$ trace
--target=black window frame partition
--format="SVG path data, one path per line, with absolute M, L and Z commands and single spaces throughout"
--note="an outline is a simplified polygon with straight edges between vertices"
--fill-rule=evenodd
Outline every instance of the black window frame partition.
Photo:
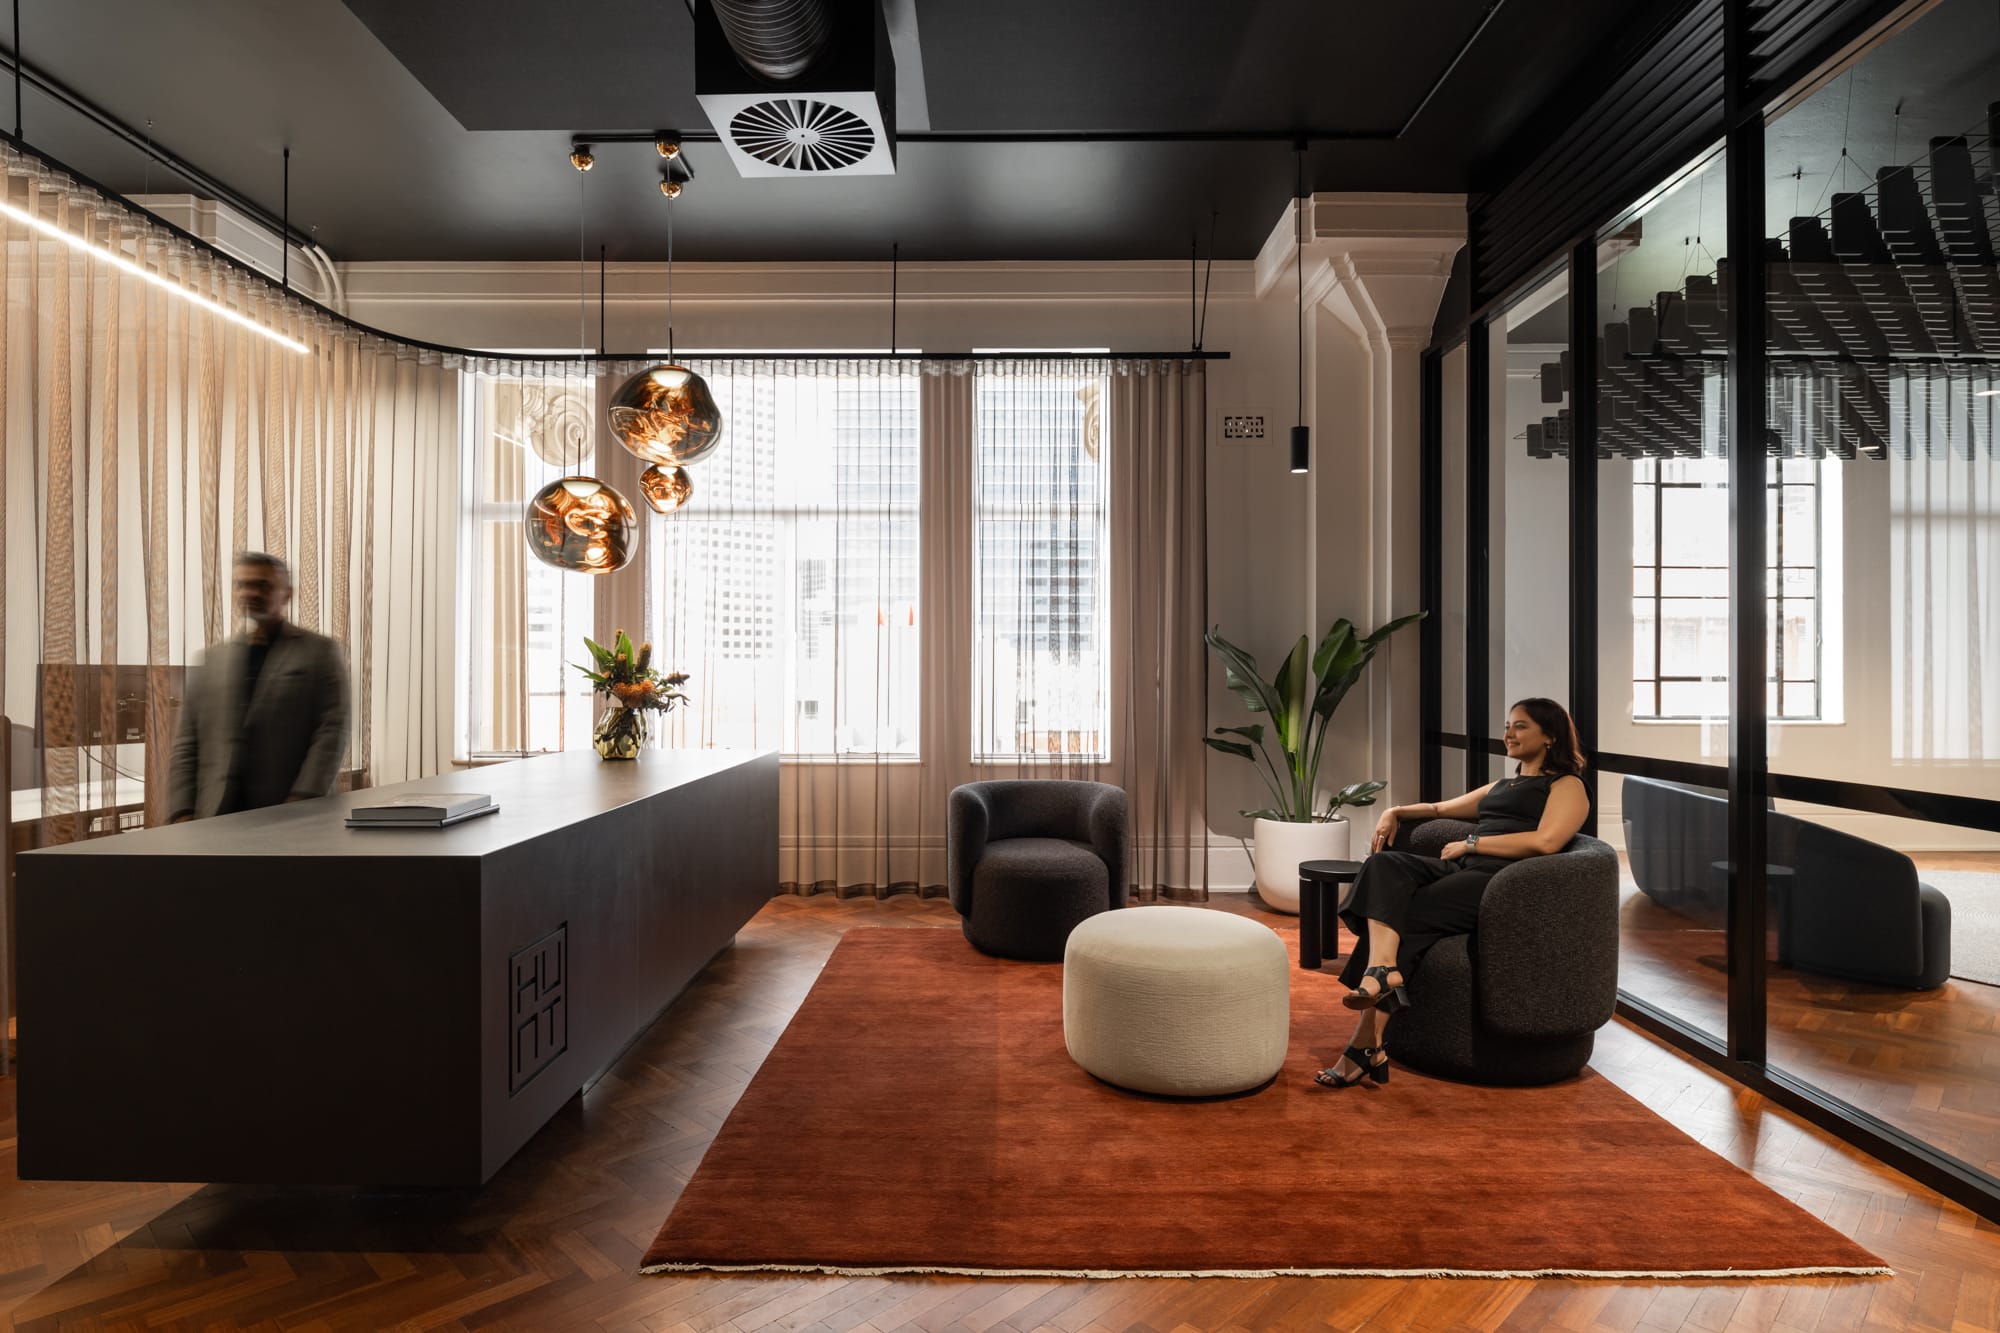
M 1485 567 L 1489 533 L 1488 342 L 1491 320 L 1566 259 L 1571 298 L 1570 599 L 1570 704 L 1590 765 L 1594 813 L 1598 772 L 1648 777 L 1728 790 L 1730 860 L 1741 868 L 1729 892 L 1727 1036 L 1720 1037 L 1621 989 L 1618 1015 L 1785 1108 L 1988 1218 L 2000 1222 L 2000 1179 L 1766 1062 L 1765 852 L 1771 798 L 2000 832 L 2000 801 L 1768 771 L 1766 540 L 1768 512 L 1764 450 L 1730 451 L 1730 715 L 1726 766 L 1603 752 L 1598 747 L 1598 570 L 1597 270 L 1600 233 L 1645 190 L 1719 141 L 1726 152 L 1728 254 L 1762 255 L 1765 126 L 1820 75 L 1894 29 L 1928 0 L 1687 0 L 1569 107 L 1545 120 L 1546 142 L 1519 156 L 1510 182 L 1477 198 L 1469 211 L 1471 307 L 1461 326 L 1441 328 L 1422 362 L 1421 500 L 1423 605 L 1437 611 L 1442 601 L 1443 480 L 1447 466 L 1462 465 L 1466 482 L 1465 680 L 1442 679 L 1442 622 L 1429 619 L 1423 636 L 1422 781 L 1426 801 L 1444 796 L 1446 750 L 1463 747 L 1467 787 L 1482 786 L 1500 742 L 1488 738 L 1489 587 Z M 1765 265 L 1735 262 L 1729 273 L 1728 432 L 1735 441 L 1766 437 Z M 1468 355 L 1463 453 L 1451 458 L 1442 437 L 1442 358 L 1463 339 Z M 1464 689 L 1465 733 L 1439 730 L 1446 688 Z M 1523 233 L 1538 215 L 1556 229 L 1538 238 L 1547 261 L 1522 263 Z M 1505 259 L 1506 273 L 1481 273 L 1481 259 Z M 1721 80 L 1691 77 L 1720 65 Z

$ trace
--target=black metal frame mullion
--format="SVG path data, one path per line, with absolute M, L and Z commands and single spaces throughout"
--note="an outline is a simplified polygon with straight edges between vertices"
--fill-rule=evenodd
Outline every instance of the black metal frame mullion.
M 1477 789 L 1490 781 L 1490 766 L 1482 743 L 1491 731 L 1488 694 L 1491 645 L 1489 635 L 1490 574 L 1488 545 L 1490 538 L 1490 470 L 1489 437 L 1490 377 L 1489 320 L 1476 320 L 1467 332 L 1466 471 L 1466 573 L 1465 734 L 1469 741 L 1465 753 L 1466 790 Z
M 1442 800 L 1442 751 L 1435 739 L 1442 727 L 1442 602 L 1443 590 L 1442 513 L 1443 452 L 1442 429 L 1442 351 L 1427 350 L 1420 360 L 1420 606 L 1429 612 L 1420 624 L 1420 800 L 1429 804 Z
M 1597 351 L 1597 242 L 1593 239 L 1574 244 L 1569 255 L 1569 322 L 1571 438 L 1569 448 L 1569 707 L 1576 724 L 1583 755 L 1591 761 L 1583 776 L 1590 800 L 1582 832 L 1597 834 L 1597 752 L 1599 696 L 1598 556 Z
M 1727 440 L 1730 478 L 1729 521 L 1730 579 L 1729 857 L 1732 869 L 1728 907 L 1728 1056 L 1734 1063 L 1761 1068 L 1767 1059 L 1767 983 L 1768 697 L 1766 683 L 1767 510 L 1765 441 L 1767 409 L 1764 127 L 1760 106 L 1740 95 L 1750 84 L 1751 13 L 1746 0 L 1728 0 L 1725 37 L 1727 250 L 1729 265 Z

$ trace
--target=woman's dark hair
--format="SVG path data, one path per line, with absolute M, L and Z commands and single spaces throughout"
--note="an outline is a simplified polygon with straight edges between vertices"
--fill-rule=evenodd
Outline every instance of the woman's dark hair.
M 1531 697 L 1518 700 L 1509 710 L 1520 709 L 1549 737 L 1548 749 L 1542 764 L 1543 772 L 1557 776 L 1581 776 L 1586 766 L 1574 721 L 1562 705 L 1545 697 Z

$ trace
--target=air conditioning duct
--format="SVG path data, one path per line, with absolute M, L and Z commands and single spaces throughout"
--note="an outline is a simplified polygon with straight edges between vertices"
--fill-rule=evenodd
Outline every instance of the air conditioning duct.
M 823 0 L 713 0 L 713 11 L 735 56 L 748 70 L 775 83 L 787 83 L 804 73 L 824 50 L 831 32 Z
M 696 95 L 741 174 L 750 178 L 894 173 L 895 65 L 880 0 L 695 0 Z

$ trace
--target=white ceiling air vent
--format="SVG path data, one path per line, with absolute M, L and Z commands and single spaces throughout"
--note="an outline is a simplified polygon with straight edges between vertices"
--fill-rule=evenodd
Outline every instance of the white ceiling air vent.
M 865 119 L 842 106 L 806 98 L 779 98 L 750 104 L 731 118 L 728 134 L 731 145 L 769 165 L 797 172 L 843 171 L 861 164 L 873 151 L 881 138 Z
M 742 176 L 763 178 L 894 173 L 895 68 L 882 8 L 876 0 L 696 0 L 696 94 Z

